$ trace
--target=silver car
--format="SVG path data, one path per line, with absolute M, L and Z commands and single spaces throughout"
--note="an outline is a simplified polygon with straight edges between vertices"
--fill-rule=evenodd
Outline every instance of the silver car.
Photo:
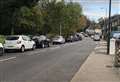
M 94 41 L 100 41 L 100 35 L 99 34 L 95 34 L 94 37 Z
M 65 43 L 65 38 L 64 40 L 63 36 L 57 36 L 53 38 L 52 41 L 53 44 L 61 44 Z

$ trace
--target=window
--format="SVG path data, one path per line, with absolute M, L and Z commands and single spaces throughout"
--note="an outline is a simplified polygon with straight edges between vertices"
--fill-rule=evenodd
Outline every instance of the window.
M 18 40 L 20 38 L 17 36 L 9 36 L 5 38 L 7 39 L 5 40 Z

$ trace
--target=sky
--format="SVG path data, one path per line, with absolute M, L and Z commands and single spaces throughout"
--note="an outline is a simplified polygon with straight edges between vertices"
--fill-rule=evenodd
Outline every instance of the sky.
M 83 9 L 83 13 L 91 20 L 93 20 L 97 22 L 99 18 L 104 17 L 104 18 L 109 16 L 109 0 L 65 0 L 67 1 L 71 1 L 80 3 L 80 5 L 81 5 Z M 112 15 L 119 14 L 120 14 L 120 0 L 112 0 L 112 8 L 111 13 Z

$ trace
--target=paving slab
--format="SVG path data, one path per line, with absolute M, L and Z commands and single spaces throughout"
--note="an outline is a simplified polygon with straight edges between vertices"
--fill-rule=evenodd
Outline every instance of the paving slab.
M 106 52 L 106 42 L 102 41 L 101 41 L 92 53 L 90 54 L 88 58 L 84 63 L 76 74 L 71 81 L 72 82 L 120 82 L 120 68 L 115 68 L 113 65 L 114 59 L 114 55 L 107 55 Z

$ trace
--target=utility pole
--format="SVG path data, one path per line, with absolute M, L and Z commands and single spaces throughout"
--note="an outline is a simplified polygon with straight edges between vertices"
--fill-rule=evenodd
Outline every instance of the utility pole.
M 102 7 L 101 9 L 103 9 L 105 13 L 103 20 L 104 22 L 102 34 L 103 34 L 103 39 L 106 39 L 107 33 L 107 28 L 106 19 L 108 18 L 107 13 L 107 8 Z
M 109 54 L 110 48 L 110 39 L 111 27 L 111 0 L 109 0 L 109 22 L 108 29 L 108 33 L 107 46 L 107 54 Z
M 60 32 L 59 33 L 61 37 L 62 32 L 62 28 L 60 23 Z

